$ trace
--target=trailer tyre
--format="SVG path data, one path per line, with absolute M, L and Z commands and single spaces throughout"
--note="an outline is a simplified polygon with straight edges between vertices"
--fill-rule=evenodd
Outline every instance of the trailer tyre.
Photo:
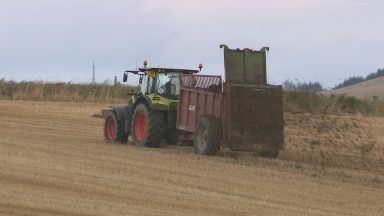
M 128 134 L 124 132 L 124 125 L 117 118 L 115 113 L 111 110 L 105 112 L 104 133 L 105 143 L 121 143 L 123 144 L 127 142 L 128 138 Z
M 194 136 L 194 147 L 195 153 L 203 155 L 215 155 L 219 149 L 219 144 L 221 137 L 221 124 L 219 120 L 214 116 L 210 115 L 205 115 L 207 116 L 202 116 L 198 121 L 196 129 Z
M 138 104 L 133 114 L 131 131 L 133 141 L 135 145 L 141 146 L 154 147 L 158 147 L 162 141 L 165 127 L 164 117 L 162 113 L 158 111 L 152 110 L 145 104 Z

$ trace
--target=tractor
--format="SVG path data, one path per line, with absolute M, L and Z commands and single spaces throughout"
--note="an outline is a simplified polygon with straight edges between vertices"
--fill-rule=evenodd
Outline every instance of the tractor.
M 283 124 L 282 89 L 280 85 L 267 85 L 266 66 L 266 58 L 269 47 L 264 47 L 258 51 L 250 49 L 230 49 L 225 45 L 220 45 L 224 50 L 225 74 L 226 79 L 223 83 L 221 76 L 197 74 L 203 69 L 201 63 L 198 70 L 157 67 L 149 67 L 146 60 L 142 67 L 135 70 L 124 71 L 123 81 L 126 82 L 130 73 L 139 76 L 139 84 L 137 93 L 133 93 L 127 105 L 116 105 L 102 111 L 104 121 L 104 137 L 106 143 L 127 143 L 129 135 L 134 144 L 140 146 L 157 147 L 164 141 L 168 144 L 175 144 L 180 141 L 193 144 L 196 153 L 204 155 L 214 155 L 222 148 L 228 148 L 235 151 L 254 151 L 263 156 L 276 157 L 284 146 Z
M 139 83 L 138 92 L 133 94 L 127 105 L 122 105 L 112 106 L 111 109 L 103 110 L 102 113 L 105 120 L 104 131 L 105 143 L 126 143 L 130 135 L 133 143 L 139 146 L 158 147 L 163 140 L 170 144 L 176 144 L 178 140 L 178 132 L 176 128 L 177 109 L 178 105 L 180 84 L 179 79 L 179 74 L 194 74 L 199 72 L 202 67 L 201 63 L 198 70 L 157 67 L 147 67 L 147 61 L 144 61 L 144 67 L 138 68 L 138 70 L 128 70 L 124 72 L 123 82 L 127 82 L 128 74 L 131 73 L 139 76 Z

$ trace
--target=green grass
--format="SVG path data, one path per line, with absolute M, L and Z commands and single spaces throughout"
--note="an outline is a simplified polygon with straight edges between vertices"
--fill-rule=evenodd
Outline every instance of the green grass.
M 96 102 L 101 103 L 126 102 L 130 97 L 126 94 L 131 91 L 134 87 L 117 84 L 119 85 L 99 84 L 94 84 L 64 83 L 55 83 L 36 81 L 33 82 L 29 81 L 16 82 L 12 81 L 7 81 L 1 78 L 0 83 L 0 99 L 19 100 L 51 101 L 81 102 Z
M 327 95 L 322 93 L 310 92 L 304 92 L 288 91 L 284 93 L 284 110 L 287 112 L 297 113 L 298 112 L 306 112 L 314 114 L 333 114 L 337 115 L 350 114 L 359 114 L 367 116 L 384 116 L 384 101 L 379 99 L 369 100 L 361 100 L 354 97 L 342 95 Z
M 129 98 L 128 92 L 132 91 L 135 87 L 118 84 L 119 85 L 99 84 L 59 83 L 54 83 L 37 81 L 31 82 L 29 81 L 17 82 L 0 79 L 0 99 L 17 100 L 52 101 L 79 102 L 114 103 L 125 103 Z M 285 112 L 298 113 L 325 114 L 345 115 L 346 114 L 359 114 L 367 116 L 384 116 L 384 101 L 374 97 L 373 100 L 362 100 L 347 96 L 327 95 L 321 93 L 301 91 L 288 91 L 284 93 L 283 99 Z

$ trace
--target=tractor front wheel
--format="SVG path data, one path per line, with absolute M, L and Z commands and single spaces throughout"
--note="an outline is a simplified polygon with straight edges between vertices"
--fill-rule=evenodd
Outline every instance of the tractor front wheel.
M 194 136 L 194 147 L 195 153 L 203 155 L 215 155 L 216 153 L 219 149 L 219 145 L 221 138 L 221 126 L 220 121 L 214 116 L 208 115 L 206 116 L 202 116 L 198 121 L 196 129 Z
M 158 111 L 152 110 L 145 104 L 138 104 L 133 114 L 131 132 L 132 130 L 132 139 L 135 145 L 142 146 L 154 147 L 158 147 L 162 141 L 165 127 L 164 117 L 162 113 Z
M 104 132 L 105 143 L 126 143 L 128 139 L 128 135 L 124 131 L 124 127 L 121 123 L 117 118 L 115 114 L 112 110 L 108 110 L 105 115 Z

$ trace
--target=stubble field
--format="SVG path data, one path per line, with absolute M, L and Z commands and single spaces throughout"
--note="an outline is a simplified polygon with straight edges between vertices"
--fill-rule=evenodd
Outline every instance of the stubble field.
M 164 145 L 158 149 L 136 147 L 132 145 L 104 144 L 102 133 L 103 120 L 91 116 L 109 105 L 105 104 L 16 101 L 0 100 L 0 215 L 384 215 L 384 119 L 355 116 L 309 115 L 301 113 L 285 114 L 285 130 L 286 148 L 276 160 L 257 157 L 251 153 L 237 153 L 225 151 L 214 157 L 206 157 L 195 155 L 191 147 Z

